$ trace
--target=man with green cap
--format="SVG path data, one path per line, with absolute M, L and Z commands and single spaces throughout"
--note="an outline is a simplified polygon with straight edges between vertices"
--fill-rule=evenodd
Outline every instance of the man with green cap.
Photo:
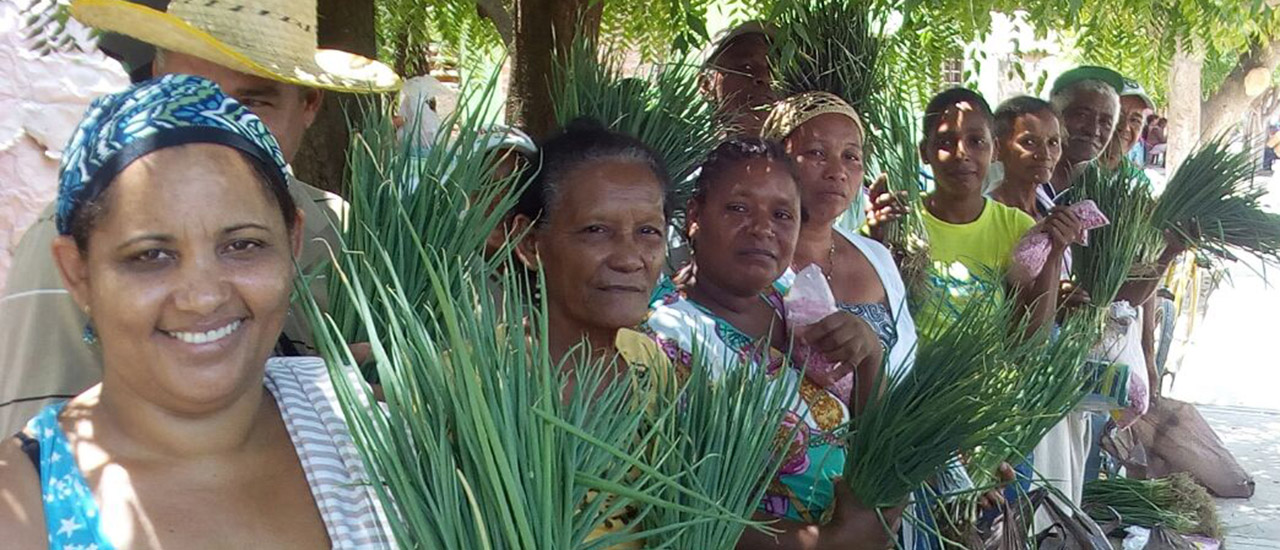
M 1111 69 L 1093 66 L 1082 66 L 1064 73 L 1055 81 L 1050 94 L 1050 101 L 1061 117 L 1066 134 L 1063 146 L 1063 154 L 1051 180 L 1053 191 L 1050 195 L 1056 196 L 1070 187 L 1071 179 L 1082 169 L 1099 158 L 1106 149 L 1114 134 L 1121 110 L 1120 91 L 1124 86 L 1124 77 Z
M 1153 103 L 1138 84 L 1105 67 L 1085 66 L 1068 71 L 1056 80 L 1051 92 L 1051 102 L 1061 117 L 1066 133 L 1062 158 L 1052 177 L 1050 195 L 1056 197 L 1069 188 L 1073 179 L 1086 169 L 1132 170 L 1139 179 L 1146 181 L 1142 168 L 1129 162 L 1124 155 L 1140 137 L 1145 118 L 1153 110 Z M 1086 467 L 1089 456 L 1097 450 L 1093 444 L 1097 439 L 1088 412 L 1073 411 L 1049 432 L 1033 452 L 1034 468 L 1077 505 L 1081 500 L 1083 485 L 1088 475 Z M 1116 302 L 1128 302 L 1120 309 L 1137 315 L 1133 308 L 1142 308 L 1145 314 L 1142 329 L 1142 345 L 1149 373 L 1153 370 L 1151 347 L 1154 337 L 1152 302 L 1154 282 L 1131 280 L 1121 290 Z M 1156 269 L 1162 272 L 1183 248 L 1172 242 L 1157 261 Z M 1042 513 L 1037 518 L 1037 527 L 1048 526 Z
M 1110 144 L 1101 158 L 1104 165 L 1111 169 L 1116 169 L 1123 163 L 1130 165 L 1134 168 L 1140 170 L 1142 165 L 1134 162 L 1131 153 L 1141 138 L 1149 115 L 1154 114 L 1155 104 L 1136 81 L 1125 78 L 1119 91 L 1120 99 L 1119 120 Z

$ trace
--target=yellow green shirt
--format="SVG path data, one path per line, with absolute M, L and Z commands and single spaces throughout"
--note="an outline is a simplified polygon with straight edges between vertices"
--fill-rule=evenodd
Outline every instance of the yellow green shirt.
M 987 285 L 1002 284 L 1004 274 L 1012 260 L 1013 249 L 1025 233 L 1035 225 L 1035 221 L 1023 211 L 1005 205 L 991 199 L 986 199 L 983 211 L 975 221 L 964 224 L 955 224 L 940 220 L 924 209 L 923 216 L 928 237 L 932 264 L 928 278 L 933 294 L 920 306 L 923 311 L 916 318 L 918 323 L 928 325 L 938 312 L 935 308 L 940 306 L 958 313 L 970 296 L 980 292 Z
M 938 219 L 925 208 L 923 214 L 930 245 L 931 261 L 948 265 L 958 262 L 974 274 L 985 273 L 1001 274 L 1009 265 L 1015 245 L 1030 228 L 1035 225 L 1034 219 L 1022 211 L 987 198 L 984 208 L 977 220 L 966 224 L 954 224 Z

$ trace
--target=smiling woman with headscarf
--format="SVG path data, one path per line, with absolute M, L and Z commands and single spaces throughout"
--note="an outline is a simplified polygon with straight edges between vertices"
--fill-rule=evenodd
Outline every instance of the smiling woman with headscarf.
M 12 548 L 174 548 L 213 544 L 225 547 L 316 548 L 390 548 L 377 504 L 333 394 L 324 362 L 316 358 L 270 358 L 289 307 L 303 218 L 288 193 L 284 159 L 264 123 L 206 79 L 173 74 L 95 101 L 74 135 L 61 165 L 54 254 L 66 287 L 90 320 L 84 338 L 103 351 L 103 382 L 68 401 L 47 406 L 16 436 L 0 446 L 1 531 Z

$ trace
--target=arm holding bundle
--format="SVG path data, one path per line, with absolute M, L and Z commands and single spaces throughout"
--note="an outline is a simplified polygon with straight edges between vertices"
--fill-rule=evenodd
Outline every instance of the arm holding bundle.
M 1068 248 L 1072 243 L 1078 241 L 1083 231 L 1081 220 L 1067 208 L 1058 207 L 1046 218 L 1042 221 L 1039 230 L 1049 236 L 1050 243 L 1049 252 L 1041 270 L 1028 282 L 1014 281 L 1014 287 L 1020 305 L 1026 313 L 1029 322 L 1027 330 L 1027 336 L 1035 334 L 1042 328 L 1052 324 L 1057 309 L 1058 295 L 1061 288 L 1060 266 Z
M 752 529 L 746 530 L 736 546 L 736 550 L 881 550 L 893 547 L 896 532 L 900 526 L 904 507 L 878 511 L 861 505 L 843 480 L 837 479 L 835 483 L 835 508 L 830 522 L 820 525 L 803 523 L 787 520 L 778 520 L 769 525 L 778 533 L 771 534 Z M 776 518 L 758 513 L 753 519 L 763 521 Z M 882 524 L 880 513 L 884 516 Z M 889 530 L 884 529 L 887 523 Z

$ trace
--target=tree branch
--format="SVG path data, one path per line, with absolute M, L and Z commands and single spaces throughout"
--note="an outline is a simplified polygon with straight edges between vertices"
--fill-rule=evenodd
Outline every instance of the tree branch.
M 475 0 L 479 15 L 492 21 L 503 43 L 509 47 L 513 44 L 515 39 L 514 26 L 514 20 L 510 11 L 506 8 L 501 0 Z
M 1245 92 L 1245 79 L 1249 72 L 1260 67 L 1272 73 L 1280 66 L 1280 37 L 1269 42 L 1256 44 L 1241 56 L 1240 60 L 1219 89 L 1203 103 L 1201 114 L 1202 135 L 1207 136 L 1217 135 L 1238 121 L 1254 102 Z

